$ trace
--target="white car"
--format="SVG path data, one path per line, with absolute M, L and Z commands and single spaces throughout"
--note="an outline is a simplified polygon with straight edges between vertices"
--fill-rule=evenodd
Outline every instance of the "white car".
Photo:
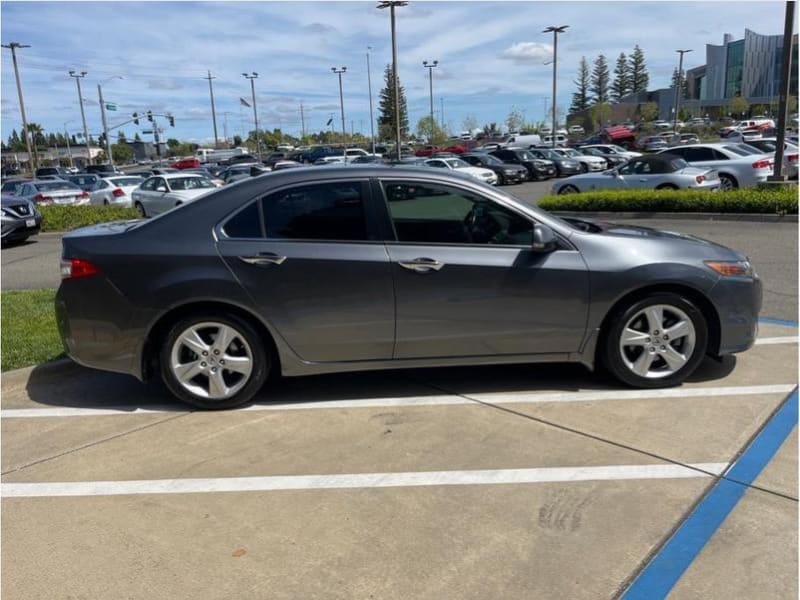
M 145 181 L 145 178 L 138 176 L 115 176 L 99 179 L 90 192 L 90 203 L 96 205 L 117 205 L 132 206 L 132 194 L 135 189 Z
M 457 158 L 435 158 L 426 160 L 424 164 L 429 167 L 448 169 L 469 175 L 479 180 L 492 185 L 497 185 L 497 175 L 491 170 L 472 166 L 464 160 Z
M 585 133 L 585 131 L 583 127 L 579 125 L 574 125 L 569 127 L 568 132 L 570 134 L 577 134 L 581 135 Z
M 133 207 L 137 209 L 142 217 L 148 217 L 165 212 L 175 207 L 195 199 L 218 188 L 208 178 L 201 175 L 178 173 L 170 173 L 147 178 L 132 194 Z
M 773 174 L 773 157 L 745 144 L 735 143 L 710 143 L 679 146 L 660 151 L 660 153 L 667 153 L 680 157 L 693 166 L 714 168 L 718 171 L 721 191 L 739 188 L 755 187 L 758 183 L 766 181 L 767 177 Z
M 612 144 L 595 144 L 583 146 L 580 148 L 591 148 L 596 149 L 603 154 L 621 156 L 629 159 L 642 156 L 642 153 L 628 150 L 620 146 Z
M 799 149 L 797 144 L 786 141 L 784 147 L 783 174 L 791 178 L 798 178 L 798 155 Z M 746 145 L 751 146 L 756 150 L 770 155 L 774 158 L 777 145 L 777 139 L 773 137 L 771 138 L 761 138 L 747 142 Z
M 607 164 L 606 160 L 598 156 L 586 155 L 572 148 L 554 148 L 553 151 L 567 158 L 573 159 L 581 164 L 581 167 L 584 172 L 592 172 L 603 171 L 607 169 Z

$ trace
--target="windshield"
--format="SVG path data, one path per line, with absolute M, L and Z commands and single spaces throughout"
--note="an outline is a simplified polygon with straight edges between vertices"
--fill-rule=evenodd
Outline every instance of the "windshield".
M 123 177 L 121 178 L 116 178 L 108 180 L 115 185 L 121 187 L 134 186 L 138 186 L 145 180 L 141 177 Z
M 563 151 L 567 156 L 574 157 L 578 157 L 583 156 L 579 152 L 573 149 L 568 149 Z
M 530 161 L 535 160 L 535 159 L 534 155 L 527 151 L 524 150 L 522 151 L 517 152 L 518 157 L 522 160 L 526 161 Z
M 484 155 L 480 156 L 481 163 L 482 162 L 485 164 L 495 165 L 502 166 L 503 162 L 496 157 L 491 155 Z
M 561 155 L 554 151 L 549 149 L 544 149 L 546 150 L 540 150 L 539 152 L 545 157 L 549 159 L 553 159 L 557 160 L 563 158 Z
M 42 192 L 56 191 L 63 190 L 80 190 L 80 188 L 74 184 L 66 181 L 52 181 L 54 182 L 42 183 L 38 183 L 34 185 L 37 191 Z
M 465 168 L 471 166 L 466 162 L 460 159 L 447 159 L 445 162 L 451 167 L 455 169 Z
M 617 152 L 626 153 L 627 151 L 626 149 L 620 146 L 616 145 L 611 145 L 611 149 L 612 148 Z
M 215 188 L 214 184 L 208 179 L 204 177 L 183 177 L 181 178 L 173 178 L 169 179 L 169 185 L 172 190 L 189 190 L 209 188 Z

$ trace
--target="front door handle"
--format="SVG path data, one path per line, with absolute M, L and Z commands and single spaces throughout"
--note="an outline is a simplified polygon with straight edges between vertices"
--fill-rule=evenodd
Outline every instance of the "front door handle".
M 426 273 L 434 271 L 439 271 L 444 265 L 444 263 L 438 261 L 430 258 L 420 257 L 422 258 L 417 258 L 410 261 L 399 261 L 398 264 L 403 268 L 420 273 Z
M 242 261 L 248 264 L 259 265 L 267 265 L 271 264 L 280 265 L 288 258 L 286 256 L 282 256 L 272 253 L 260 253 L 254 256 L 239 256 L 238 258 Z

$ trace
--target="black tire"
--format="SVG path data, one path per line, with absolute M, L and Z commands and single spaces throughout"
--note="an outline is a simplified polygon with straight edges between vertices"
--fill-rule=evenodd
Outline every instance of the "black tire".
M 599 361 L 616 379 L 629 386 L 639 388 L 656 388 L 677 386 L 693 373 L 705 356 L 708 343 L 708 325 L 704 315 L 691 300 L 677 293 L 661 292 L 649 295 L 619 308 L 608 318 L 606 329 L 602 332 L 598 352 Z M 635 374 L 625 365 L 619 345 L 620 337 L 629 320 L 642 310 L 652 305 L 666 305 L 678 308 L 690 318 L 695 330 L 695 346 L 687 361 L 680 369 L 668 376 L 652 379 Z
M 109 202 L 107 198 L 105 200 L 104 198 L 103 204 L 104 206 L 108 206 L 109 204 Z
M 654 189 L 659 190 L 679 190 L 678 186 L 676 186 L 672 184 L 663 184 L 658 186 Z
M 581 170 L 583 173 L 587 173 L 588 171 L 588 166 L 586 163 L 580 162 Z
M 147 218 L 147 215 L 143 205 L 139 202 L 137 201 L 134 206 L 134 207 L 139 213 L 142 218 Z
M 739 188 L 737 180 L 733 176 L 726 174 L 719 174 L 720 184 L 720 190 L 725 191 Z
M 501 186 L 506 184 L 505 178 L 503 174 L 498 172 L 497 177 L 498 177 L 497 182 L 497 186 Z
M 579 193 L 579 190 L 573 185 L 568 184 L 563 186 L 559 188 L 558 195 L 563 195 L 570 194 Z
M 228 409 L 240 406 L 251 400 L 264 384 L 271 371 L 271 355 L 267 350 L 263 339 L 249 322 L 235 315 L 223 313 L 221 314 L 198 314 L 181 319 L 170 328 L 160 348 L 159 361 L 162 379 L 171 393 L 181 401 L 201 409 L 212 410 Z M 221 400 L 209 399 L 192 393 L 181 385 L 170 368 L 172 348 L 180 334 L 193 325 L 210 321 L 223 324 L 233 328 L 244 338 L 252 353 L 253 369 L 246 384 L 231 397 Z

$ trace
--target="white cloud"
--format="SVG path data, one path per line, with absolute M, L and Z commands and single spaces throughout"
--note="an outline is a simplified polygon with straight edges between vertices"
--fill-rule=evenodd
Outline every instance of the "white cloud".
M 505 50 L 500 54 L 500 58 L 504 59 L 511 60 L 518 64 L 523 64 L 542 63 L 552 58 L 553 53 L 553 49 L 552 45 L 535 42 L 520 42 L 514 44 Z

